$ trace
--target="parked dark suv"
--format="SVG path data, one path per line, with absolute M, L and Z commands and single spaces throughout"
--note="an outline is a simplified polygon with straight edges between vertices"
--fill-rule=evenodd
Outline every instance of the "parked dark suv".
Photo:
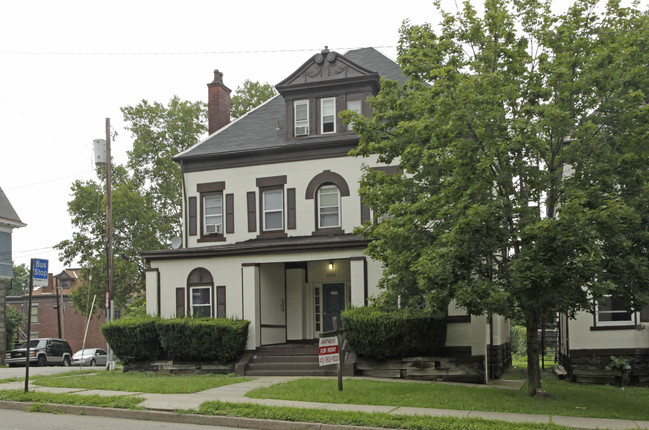
M 56 365 L 69 366 L 71 362 L 72 351 L 67 341 L 61 339 L 51 338 L 43 338 L 39 339 L 33 339 L 29 341 L 29 357 L 30 365 L 34 363 L 39 366 Z M 26 349 L 27 343 L 25 342 L 17 348 L 7 352 L 5 357 L 5 361 L 11 368 L 20 365 L 25 365 L 26 361 Z

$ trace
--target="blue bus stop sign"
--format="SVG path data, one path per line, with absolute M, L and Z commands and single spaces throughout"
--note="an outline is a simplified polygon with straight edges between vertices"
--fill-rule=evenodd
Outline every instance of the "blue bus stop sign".
M 44 259 L 32 259 L 33 281 L 33 286 L 48 286 L 48 260 Z

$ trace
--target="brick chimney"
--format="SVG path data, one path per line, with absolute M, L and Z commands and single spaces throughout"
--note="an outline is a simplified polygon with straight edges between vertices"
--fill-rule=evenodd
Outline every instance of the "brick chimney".
M 223 84 L 223 73 L 219 72 L 219 70 L 214 70 L 214 81 L 208 84 L 208 130 L 210 135 L 226 125 L 230 123 L 230 92 L 232 91 Z

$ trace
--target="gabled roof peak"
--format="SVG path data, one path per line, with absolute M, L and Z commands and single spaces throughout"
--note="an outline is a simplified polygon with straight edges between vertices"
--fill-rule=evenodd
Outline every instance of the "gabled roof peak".
M 314 55 L 293 73 L 276 86 L 277 91 L 284 96 L 293 91 L 300 90 L 311 87 L 319 87 L 333 85 L 338 85 L 341 80 L 350 80 L 357 83 L 361 81 L 371 81 L 375 82 L 377 91 L 380 77 L 377 72 L 368 69 L 356 63 L 335 51 L 330 51 L 326 45 L 321 52 Z

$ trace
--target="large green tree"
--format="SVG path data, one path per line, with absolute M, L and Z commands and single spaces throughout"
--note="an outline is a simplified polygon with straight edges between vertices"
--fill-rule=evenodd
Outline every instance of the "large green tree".
M 609 294 L 624 300 L 631 309 L 639 309 L 646 302 L 649 285 L 649 144 L 649 66 L 649 22 L 647 14 L 612 1 L 604 6 L 595 0 L 577 0 L 563 15 L 552 14 L 549 2 L 530 0 L 487 0 L 482 15 L 467 1 L 458 13 L 445 13 L 437 2 L 441 20 L 438 31 L 428 24 L 403 24 L 398 51 L 398 63 L 410 79 L 405 85 L 383 80 L 380 93 L 370 102 L 374 112 L 368 119 L 347 112 L 361 138 L 357 154 L 377 157 L 383 163 L 400 166 L 397 173 L 389 175 L 377 170 L 365 170 L 360 190 L 378 222 L 367 224 L 358 231 L 371 240 L 367 253 L 384 263 L 385 300 L 409 307 L 439 309 L 454 299 L 471 313 L 496 312 L 511 318 L 522 313 L 527 327 L 529 394 L 535 394 L 540 385 L 538 330 L 541 317 L 559 311 L 574 317 L 576 312 L 593 309 L 594 303 Z
M 13 278 L 6 283 L 6 289 L 5 296 L 20 296 L 29 293 L 30 279 L 29 277 L 30 273 L 30 268 L 25 264 L 23 263 L 18 265 L 13 264 Z
M 139 308 L 126 305 L 133 301 L 140 304 L 144 286 L 144 262 L 139 256 L 140 251 L 167 248 L 174 236 L 180 236 L 182 231 L 182 178 L 180 166 L 172 160 L 173 156 L 196 144 L 206 134 L 207 109 L 205 103 L 184 101 L 174 96 L 166 105 L 145 100 L 134 106 L 124 106 L 121 110 L 133 139 L 133 147 L 128 153 L 126 166 L 114 165 L 112 179 L 112 208 L 114 236 L 114 299 L 117 307 L 127 310 Z M 65 265 L 77 262 L 81 265 L 84 283 L 71 294 L 76 310 L 85 314 L 89 312 L 93 297 L 97 296 L 96 312 L 103 307 L 107 284 L 106 251 L 106 218 L 105 168 L 97 169 L 98 180 L 75 181 L 72 186 L 72 199 L 67 205 L 74 229 L 73 238 L 61 241 L 56 246 Z M 234 95 L 233 107 L 241 115 L 274 95 L 268 85 L 247 81 Z
M 245 80 L 242 86 L 238 87 L 231 97 L 231 105 L 230 112 L 232 117 L 236 119 L 242 116 L 246 113 L 262 103 L 276 95 L 277 93 L 273 85 L 266 83 L 254 82 L 249 80 Z

